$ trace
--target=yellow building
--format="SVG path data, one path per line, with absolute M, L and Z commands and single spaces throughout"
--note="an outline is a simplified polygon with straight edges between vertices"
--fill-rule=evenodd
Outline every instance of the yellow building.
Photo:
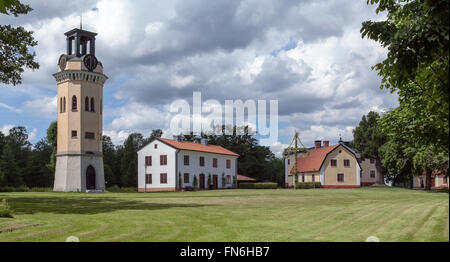
M 361 168 L 356 155 L 352 150 L 341 144 L 330 146 L 328 141 L 324 141 L 323 146 L 321 141 L 315 141 L 315 147 L 300 155 L 297 160 L 298 177 L 297 182 L 320 182 L 322 188 L 360 188 L 360 180 Z M 292 168 L 288 177 L 288 185 L 293 186 L 295 179 L 295 167 Z M 293 166 L 293 164 L 289 162 L 289 166 Z
M 98 34 L 80 29 L 73 29 L 65 34 L 67 42 L 67 53 L 60 56 L 58 64 L 58 72 L 53 75 L 57 82 L 58 113 L 57 124 L 57 152 L 55 174 L 54 191 L 73 191 L 104 190 L 105 186 L 103 166 L 102 143 L 102 128 L 103 86 L 107 78 L 103 73 L 103 66 L 95 56 L 95 38 Z

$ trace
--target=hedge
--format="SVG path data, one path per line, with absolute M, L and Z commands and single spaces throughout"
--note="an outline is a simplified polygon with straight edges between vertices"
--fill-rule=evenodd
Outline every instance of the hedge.
M 278 188 L 278 184 L 276 183 L 272 183 L 268 182 L 266 183 L 240 183 L 239 186 L 240 189 L 276 189 Z
M 4 187 L 0 187 L 0 192 L 51 192 L 54 190 L 51 188 L 41 188 L 39 187 L 29 188 L 26 186 L 13 187 L 9 186 L 2 186 Z
M 319 188 L 321 187 L 321 183 L 319 182 L 298 182 L 296 185 L 296 189 L 306 189 Z
M 106 189 L 107 192 L 122 193 L 134 193 L 138 192 L 138 188 L 136 187 L 120 187 L 115 186 L 107 188 Z

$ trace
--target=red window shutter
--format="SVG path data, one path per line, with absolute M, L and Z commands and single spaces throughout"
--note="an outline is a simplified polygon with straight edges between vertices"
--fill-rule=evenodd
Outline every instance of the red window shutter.
M 218 162 L 217 158 L 214 158 L 213 161 L 213 167 L 216 168 L 217 168 L 218 164 L 217 160 Z
M 229 169 L 231 168 L 231 160 L 227 160 L 226 163 L 226 168 Z

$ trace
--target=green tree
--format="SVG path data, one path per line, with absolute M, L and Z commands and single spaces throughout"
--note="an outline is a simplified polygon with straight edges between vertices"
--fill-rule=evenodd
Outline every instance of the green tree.
M 382 87 L 399 94 L 400 109 L 395 109 L 391 116 L 386 119 L 385 124 L 386 132 L 390 133 L 403 129 L 398 137 L 407 140 L 417 148 L 428 148 L 436 154 L 443 151 L 448 157 L 449 137 L 449 84 L 448 80 L 449 72 L 449 0 L 369 0 L 370 4 L 377 4 L 377 12 L 387 12 L 387 19 L 383 21 L 367 21 L 362 24 L 361 32 L 363 37 L 367 37 L 376 41 L 388 49 L 387 59 L 372 67 L 377 70 L 382 78 Z M 405 122 L 406 126 L 398 126 L 399 122 Z
M 55 121 L 51 122 L 51 123 L 47 129 L 47 135 L 46 137 L 49 144 L 52 149 L 52 152 L 49 158 L 49 162 L 45 165 L 50 171 L 54 173 L 55 171 L 56 164 L 57 144 L 57 121 Z
M 197 175 L 194 174 L 193 181 L 193 186 L 195 190 L 198 186 L 198 182 Z
M 137 187 L 137 150 L 142 147 L 145 141 L 143 135 L 138 133 L 130 134 L 124 143 L 121 158 L 121 174 L 123 178 L 122 186 L 133 187 Z
M 109 187 L 120 184 L 120 174 L 119 176 L 113 171 L 117 169 L 116 152 L 115 147 L 110 137 L 105 135 L 103 135 L 102 140 L 102 147 L 104 167 L 104 172 L 106 185 Z
M 24 68 L 28 68 L 33 70 L 39 68 L 39 64 L 35 60 L 36 54 L 30 51 L 33 47 L 37 45 L 37 41 L 34 40 L 32 31 L 27 31 L 22 26 L 14 27 L 10 25 L 0 25 L 0 83 L 17 85 L 22 83 L 22 79 L 21 75 L 24 71 Z M 20 15 L 29 13 L 33 9 L 28 5 L 23 4 L 16 0 L 0 0 L 0 13 L 7 15 L 11 14 L 16 17 Z
M 46 165 L 52 154 L 53 149 L 46 139 L 42 139 L 34 145 L 33 149 L 30 153 L 28 160 L 26 171 L 23 173 L 25 174 L 24 179 L 25 184 L 30 188 L 35 187 L 52 187 L 53 184 L 54 172 L 49 169 Z
M 351 144 L 351 146 L 359 151 L 362 159 L 371 158 L 381 160 L 379 149 L 387 140 L 387 137 L 383 134 L 379 128 L 377 121 L 380 117 L 378 113 L 372 111 L 367 114 L 367 116 L 363 116 L 359 124 L 353 131 L 353 135 L 354 139 Z

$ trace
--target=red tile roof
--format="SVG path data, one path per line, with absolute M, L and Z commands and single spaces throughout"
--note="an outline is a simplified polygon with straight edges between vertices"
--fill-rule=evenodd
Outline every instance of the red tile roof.
M 237 181 L 242 182 L 252 182 L 256 181 L 256 179 L 248 177 L 238 174 L 237 175 Z
M 212 153 L 216 154 L 229 155 L 239 157 L 239 155 L 235 153 L 220 146 L 214 145 L 205 145 L 197 143 L 191 142 L 177 142 L 179 141 L 163 138 L 159 138 L 157 139 L 177 149 L 182 150 L 194 151 Z
M 319 171 L 323 162 L 328 154 L 339 146 L 339 145 L 340 144 L 332 146 L 324 147 L 316 149 L 312 149 L 300 156 L 297 160 L 298 171 L 301 172 L 312 172 Z M 291 173 L 295 173 L 295 166 L 291 169 Z

